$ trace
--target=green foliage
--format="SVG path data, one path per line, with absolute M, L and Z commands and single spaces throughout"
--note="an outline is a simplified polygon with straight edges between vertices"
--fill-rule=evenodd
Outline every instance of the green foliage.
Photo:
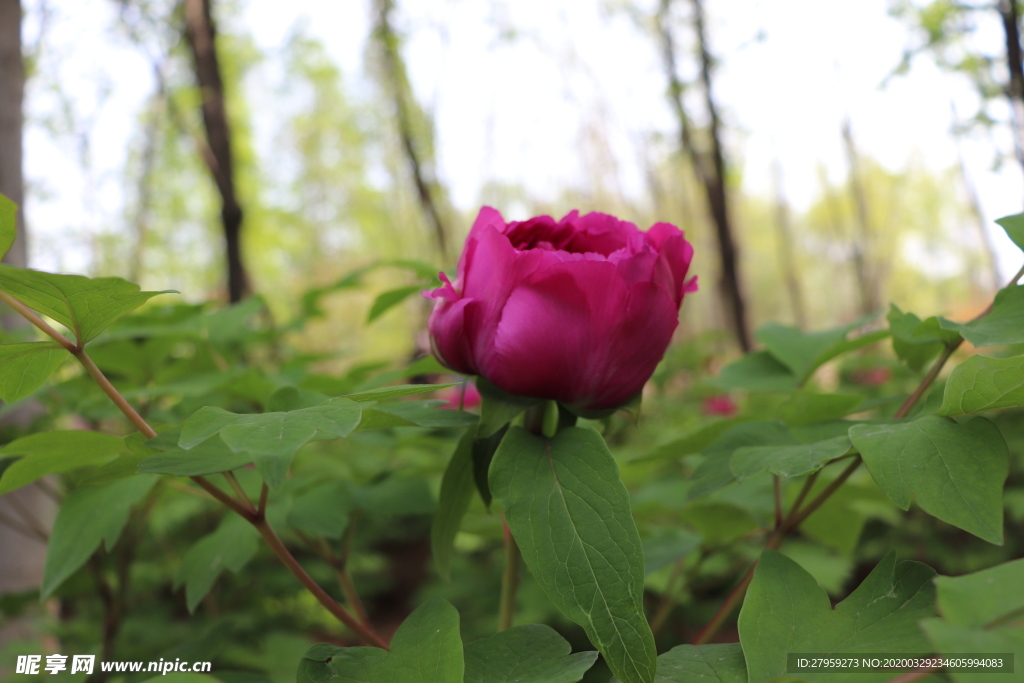
M 40 597 L 44 599 L 52 595 L 55 590 L 88 560 L 102 543 L 109 552 L 113 548 L 128 521 L 131 508 L 142 500 L 154 486 L 157 478 L 152 476 L 140 476 L 123 479 L 99 486 L 82 487 L 72 492 L 63 502 L 53 527 L 48 544 Z
M 137 308 L 154 296 L 172 291 L 154 292 L 139 291 L 139 286 L 120 278 L 100 278 L 92 279 L 76 275 L 62 275 L 19 269 L 0 263 L 0 289 L 16 297 L 23 303 L 59 322 L 71 331 L 79 346 L 83 346 L 94 338 L 119 317 Z
M 877 652 L 908 654 L 928 652 L 928 644 L 917 626 L 917 620 L 934 615 L 933 569 L 916 562 L 896 563 L 894 552 L 888 554 L 859 587 L 833 609 L 827 595 L 804 569 L 782 554 L 766 549 L 757 567 L 739 618 L 739 632 L 749 683 L 763 683 L 786 673 L 788 653 L 821 653 L 827 656 Z M 858 681 L 887 681 L 893 677 L 893 672 L 858 673 Z M 836 674 L 814 673 L 799 676 L 809 681 L 828 680 Z
M 656 683 L 687 683 L 708 681 L 718 683 L 747 683 L 747 671 L 741 647 L 737 644 L 691 645 L 679 645 L 659 656 L 657 662 Z M 612 683 L 620 683 L 617 678 Z
M 1002 217 L 994 221 L 1003 228 L 1010 239 L 1019 247 L 1024 251 L 1024 213 Z
M 842 354 L 887 338 L 888 332 L 880 331 L 864 335 L 848 340 L 847 336 L 849 332 L 864 323 L 863 319 L 853 323 L 832 329 L 808 333 L 793 327 L 776 324 L 768 324 L 758 329 L 756 335 L 773 357 L 791 371 L 797 379 L 797 384 L 802 385 L 818 367 Z
M 0 475 L 0 495 L 13 490 L 49 475 L 67 472 L 81 468 L 106 464 L 128 451 L 124 439 L 110 435 L 88 431 L 53 431 L 34 434 L 14 440 L 0 449 L 0 460 L 13 457 L 18 459 L 6 467 Z
M 11 344 L 0 344 L 0 400 L 7 402 L 15 402 L 29 395 L 41 387 L 68 357 L 67 351 L 55 342 L 26 342 Z
M 257 552 L 259 536 L 252 527 L 239 517 L 232 515 L 225 517 L 216 530 L 195 542 L 183 556 L 174 583 L 176 587 L 184 584 L 189 612 L 193 612 L 210 590 L 222 571 L 229 570 L 238 574 Z
M 939 415 L 954 416 L 1024 406 L 1024 356 L 1005 358 L 993 358 L 982 356 L 973 356 L 955 368 L 945 385 L 942 407 L 938 410 Z
M 784 478 L 800 476 L 816 471 L 829 462 L 845 455 L 850 451 L 850 439 L 845 435 L 821 441 L 793 446 L 775 446 L 743 447 L 735 450 L 729 460 L 730 468 L 734 476 L 741 480 L 766 471 Z
M 4 257 L 12 246 L 17 236 L 17 224 L 16 219 L 17 209 L 17 205 L 4 195 L 0 194 L 0 260 Z
M 441 599 L 435 599 L 426 602 L 414 611 L 401 625 L 393 638 L 390 651 L 367 647 L 339 648 L 324 644 L 314 646 L 307 652 L 299 666 L 296 680 L 300 683 L 319 683 L 335 678 L 362 683 L 406 683 L 413 680 L 424 683 L 463 683 L 465 667 L 463 648 L 459 632 L 459 614 L 451 604 Z
M 465 659 L 466 669 L 464 683 L 578 683 L 597 658 L 598 652 L 579 652 L 571 655 L 571 645 L 548 626 L 531 624 L 512 628 L 487 638 L 474 641 L 465 646 Z
M 431 549 L 434 562 L 440 575 L 447 580 L 451 578 L 451 557 L 454 541 L 470 502 L 474 488 L 473 465 L 473 442 L 475 438 L 475 429 L 469 428 L 460 440 L 448 464 L 442 480 L 437 510 L 433 518 L 431 529 Z
M 968 341 L 976 347 L 1016 344 L 1024 342 L 1024 286 L 1011 285 L 999 291 L 996 296 L 991 311 L 981 318 L 965 324 L 957 326 L 958 332 Z
M 1003 543 L 1003 512 L 1001 493 L 1008 471 L 1008 454 L 1005 441 L 997 428 L 985 418 L 973 418 L 961 424 L 945 417 L 929 416 L 907 423 L 853 426 L 850 430 L 850 439 L 861 454 L 875 481 L 891 500 L 905 510 L 909 508 L 912 496 L 924 511 L 944 521 L 966 530 L 992 543 Z
M 563 430 L 552 439 L 544 439 L 515 426 L 507 433 L 490 466 L 490 488 L 505 511 L 506 519 L 534 576 L 561 612 L 584 628 L 592 643 L 600 650 L 613 673 L 627 683 L 648 683 L 653 676 L 656 656 L 653 637 L 644 614 L 642 601 L 643 569 L 642 545 L 629 509 L 628 494 L 618 478 L 618 470 L 602 439 L 596 432 L 576 427 Z

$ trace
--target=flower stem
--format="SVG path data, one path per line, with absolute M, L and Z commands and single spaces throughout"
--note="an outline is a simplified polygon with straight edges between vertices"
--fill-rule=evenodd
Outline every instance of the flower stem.
M 504 544 L 506 557 L 506 562 L 501 585 L 501 594 L 499 608 L 498 632 L 511 628 L 514 622 L 516 594 L 519 581 L 520 552 L 517 544 L 509 528 L 503 519 Z

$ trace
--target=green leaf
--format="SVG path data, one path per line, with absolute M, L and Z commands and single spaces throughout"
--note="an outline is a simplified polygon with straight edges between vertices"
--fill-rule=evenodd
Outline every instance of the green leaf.
M 17 205 L 4 195 L 0 194 L 0 259 L 2 259 L 11 248 L 17 236 L 17 225 L 16 221 Z
M 643 541 L 643 547 L 645 570 L 645 574 L 650 574 L 658 569 L 686 556 L 699 547 L 702 539 L 700 535 L 683 528 L 676 528 L 661 533 Z
M 740 448 L 748 446 L 784 446 L 797 444 L 795 439 L 782 423 L 776 420 L 758 420 L 733 426 L 728 429 L 707 448 L 702 451 L 704 459 L 691 475 L 693 484 L 687 493 L 686 500 L 691 501 L 724 487 L 736 479 L 729 464 L 733 453 Z
M 709 446 L 728 429 L 744 422 L 749 422 L 755 418 L 747 416 L 740 416 L 733 418 L 718 420 L 692 431 L 685 435 L 660 445 L 648 455 L 637 458 L 631 462 L 639 463 L 657 459 L 673 457 L 682 457 L 700 452 Z
M 1015 214 L 996 219 L 996 223 L 1000 225 L 1005 231 L 1011 240 L 1020 248 L 1024 251 L 1024 214 Z
M 935 579 L 938 596 L 938 606 L 941 617 L 922 621 L 922 627 L 940 654 L 976 653 L 1014 653 L 1015 667 L 1020 667 L 1024 657 L 1024 627 L 1019 618 L 1024 611 L 1024 560 L 1014 560 L 979 572 L 959 577 L 939 577 Z M 954 672 L 950 675 L 959 683 L 1016 681 L 1020 674 Z
M 401 303 L 411 295 L 421 292 L 424 288 L 421 284 L 399 288 L 387 291 L 379 295 L 375 300 L 370 310 L 367 321 L 368 323 L 372 322 L 378 318 L 391 308 Z
M 747 671 L 742 649 L 738 643 L 698 645 L 679 645 L 658 657 L 655 683 L 747 683 Z M 616 678 L 610 683 L 620 683 Z
M 215 531 L 205 536 L 191 546 L 184 556 L 174 581 L 175 588 L 185 585 L 187 607 L 190 613 L 194 612 L 196 607 L 206 595 L 222 572 L 227 569 L 237 573 L 250 561 L 255 554 L 259 544 L 259 536 L 250 524 L 237 515 L 228 514 Z
M 454 540 L 458 532 L 472 497 L 474 485 L 472 453 L 475 429 L 468 429 L 459 442 L 442 478 L 437 510 L 434 515 L 431 528 L 431 545 L 432 555 L 439 574 L 446 580 L 450 580 L 450 563 Z
M 1024 406 L 1024 356 L 1005 358 L 994 358 L 975 355 L 955 368 L 945 385 L 943 403 L 937 414 L 949 416 L 961 415 Z
M 851 443 L 848 436 L 841 436 L 817 442 L 792 446 L 773 446 L 745 447 L 737 449 L 730 458 L 730 468 L 734 476 L 742 480 L 766 471 L 784 478 L 789 478 L 808 474 L 819 469 L 827 463 L 845 455 L 850 451 Z
M 71 492 L 61 504 L 49 539 L 40 594 L 40 599 L 45 601 L 68 578 L 84 564 L 102 542 L 108 551 L 113 548 L 129 518 L 130 508 L 145 497 L 159 478 L 154 476 L 134 476 L 100 486 L 81 487 Z
M 487 638 L 475 641 L 465 646 L 465 683 L 577 683 L 596 661 L 598 653 L 594 651 L 571 654 L 571 645 L 556 632 L 546 625 L 532 624 L 514 627 Z
M 739 616 L 738 628 L 750 683 L 762 683 L 786 674 L 788 653 L 816 653 L 838 655 L 877 652 L 904 654 L 928 652 L 928 644 L 917 626 L 918 619 L 934 615 L 933 569 L 916 562 L 896 563 L 894 553 L 888 554 L 852 594 L 833 608 L 828 597 L 811 575 L 792 560 L 777 552 L 766 550 L 762 554 Z M 857 673 L 857 680 L 869 683 L 891 680 L 898 672 Z M 810 681 L 834 680 L 834 675 L 800 674 Z
M 861 454 L 876 483 L 890 499 L 904 510 L 908 509 L 912 496 L 925 512 L 996 544 L 1001 544 L 1003 537 L 1002 488 L 1008 474 L 1008 448 L 998 429 L 985 418 L 974 418 L 961 424 L 945 417 L 929 416 L 908 423 L 855 425 L 849 432 L 853 444 Z
M 360 403 L 381 401 L 443 389 L 453 386 L 459 383 L 449 383 L 445 384 L 419 384 L 382 387 L 345 395 L 344 397 Z
M 178 427 L 167 431 L 146 442 L 146 447 L 158 453 L 144 458 L 139 465 L 138 472 L 168 474 L 179 476 L 195 476 L 230 471 L 253 463 L 253 456 L 246 452 L 236 452 L 230 449 L 217 434 L 186 450 L 177 445 L 183 428 Z
M 38 390 L 69 356 L 68 352 L 56 342 L 26 342 L 11 344 L 0 344 L 0 399 L 11 404 Z
M 332 539 L 340 539 L 349 523 L 349 516 L 356 504 L 345 482 L 333 482 L 317 486 L 294 497 L 287 518 L 290 525 L 304 532 Z
M 344 648 L 326 644 L 314 645 L 305 655 L 298 668 L 296 679 L 298 683 L 326 683 L 331 680 L 341 683 L 463 683 L 465 666 L 463 648 L 459 632 L 459 615 L 453 606 L 442 599 L 434 598 L 419 606 L 401 625 L 392 639 L 390 652 L 373 647 L 354 647 Z
M 488 478 L 490 465 L 496 452 L 508 429 L 507 424 L 498 431 L 485 438 L 474 438 L 472 449 L 473 474 L 477 489 L 485 505 L 489 509 L 492 499 Z
M 0 495 L 52 474 L 64 473 L 82 467 L 106 464 L 128 451 L 123 438 L 90 431 L 51 431 L 34 434 L 17 439 L 0 449 L 0 459 L 15 456 L 22 456 L 3 471 L 0 481 Z
M 794 373 L 767 351 L 757 351 L 749 354 L 723 368 L 714 383 L 725 389 L 737 389 L 753 391 L 789 391 L 797 387 L 797 378 Z
M 864 324 L 865 318 L 850 324 L 835 328 L 816 332 L 805 332 L 797 328 L 774 323 L 770 323 L 759 328 L 756 333 L 757 339 L 763 343 L 769 353 L 796 376 L 798 384 L 802 384 L 821 365 L 842 354 L 884 339 L 890 334 L 886 331 L 877 331 L 847 341 L 846 336 L 852 329 Z
M 359 431 L 409 426 L 431 428 L 457 428 L 473 426 L 478 422 L 477 415 L 457 410 L 438 409 L 447 403 L 441 400 L 431 400 L 429 401 L 416 401 L 376 404 L 372 407 L 363 409 L 363 417 L 358 426 Z
M 654 675 L 656 655 L 653 636 L 643 611 L 643 567 L 642 544 L 630 511 L 628 493 L 619 478 L 617 466 L 600 435 L 588 429 L 574 427 L 562 430 L 552 439 L 539 438 L 516 426 L 509 430 L 495 454 L 490 470 L 490 489 L 505 511 L 507 522 L 532 573 L 550 599 L 565 616 L 583 627 L 592 643 L 601 651 L 611 671 L 628 683 L 650 683 Z
M 794 392 L 779 406 L 777 415 L 787 426 L 794 427 L 840 418 L 854 412 L 863 401 L 860 396 L 848 394 L 825 394 L 799 390 Z
M 303 390 L 292 386 L 284 386 L 274 391 L 267 399 L 265 407 L 267 412 L 284 412 L 317 406 L 327 401 L 330 397 L 320 393 Z
M 918 316 L 910 312 L 905 313 L 892 303 L 887 318 L 892 336 L 893 348 L 899 358 L 905 362 L 913 371 L 918 371 L 930 360 L 940 353 L 944 345 L 944 341 L 938 338 L 934 334 L 922 333 L 922 321 Z
M 994 299 L 993 306 L 989 313 L 980 319 L 959 326 L 960 334 L 975 347 L 1014 344 L 1024 342 L 1024 286 L 1012 285 L 999 291 Z
M 83 276 L 54 274 L 16 268 L 0 263 L 0 289 L 11 294 L 33 309 L 50 317 L 71 330 L 79 346 L 83 346 L 94 338 L 119 317 L 135 309 L 154 296 L 173 291 L 141 292 L 136 284 L 114 277 L 91 279 Z
M 200 409 L 185 422 L 178 443 L 180 447 L 189 450 L 217 434 L 232 452 L 251 454 L 253 464 L 271 487 L 277 489 L 284 481 L 293 457 L 300 447 L 313 440 L 330 440 L 346 436 L 356 427 L 360 420 L 361 409 L 356 402 L 340 397 L 328 400 L 317 406 L 284 412 L 253 414 L 238 414 L 209 406 Z
M 531 406 L 538 404 L 540 400 L 509 394 L 482 377 L 477 377 L 476 382 L 477 388 L 481 395 L 481 412 L 477 435 L 482 438 L 491 436 L 513 420 Z

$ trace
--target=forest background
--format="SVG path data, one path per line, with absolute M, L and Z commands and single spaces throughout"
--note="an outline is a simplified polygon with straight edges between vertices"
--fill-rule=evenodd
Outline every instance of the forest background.
M 1018 267 L 1019 251 L 992 220 L 1024 207 L 1024 93 L 1018 8 L 1012 3 L 901 0 L 828 3 L 807 0 L 524 2 L 268 2 L 137 0 L 0 0 L 0 191 L 22 205 L 22 240 L 7 261 L 45 270 L 127 278 L 150 290 L 177 289 L 181 301 L 217 307 L 256 295 L 294 353 L 337 375 L 401 366 L 424 354 L 426 305 L 416 294 L 439 268 L 453 269 L 464 236 L 480 204 L 495 206 L 509 219 L 590 210 L 608 212 L 645 228 L 658 220 L 677 224 L 694 244 L 701 292 L 684 303 L 675 346 L 660 377 L 675 376 L 696 422 L 717 410 L 704 400 L 724 393 L 712 380 L 720 368 L 757 344 L 753 331 L 770 320 L 816 330 L 886 311 L 887 304 L 962 320 L 979 313 Z M 2 580 L 13 596 L 39 583 L 42 547 L 6 528 Z M 7 603 L 17 650 L 62 619 L 19 599 Z M 838 592 L 863 559 L 852 551 L 807 559 Z M 633 451 L 652 451 L 683 428 L 655 412 Z M 862 357 L 844 380 L 869 387 L 889 367 L 884 353 Z M 44 527 L 54 515 L 40 492 L 33 493 Z M 413 547 L 424 529 L 412 523 L 402 541 Z M 414 588 L 431 594 L 436 579 L 418 579 Z M 375 562 L 406 561 L 378 549 Z M 24 100 L 10 96 L 24 83 Z

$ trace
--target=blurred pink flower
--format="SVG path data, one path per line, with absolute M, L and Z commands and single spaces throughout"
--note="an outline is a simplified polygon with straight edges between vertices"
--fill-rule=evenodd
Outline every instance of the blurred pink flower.
M 723 416 L 727 417 L 735 414 L 738 408 L 736 404 L 730 396 L 725 394 L 708 397 L 704 400 L 702 406 L 702 410 L 705 415 Z
M 457 410 L 459 406 L 460 395 L 462 394 L 462 385 L 457 385 L 443 389 L 438 392 L 438 398 L 449 402 L 440 408 L 444 409 Z M 465 395 L 463 401 L 463 409 L 468 409 L 477 407 L 481 402 L 481 396 L 473 382 L 467 382 L 465 389 Z

